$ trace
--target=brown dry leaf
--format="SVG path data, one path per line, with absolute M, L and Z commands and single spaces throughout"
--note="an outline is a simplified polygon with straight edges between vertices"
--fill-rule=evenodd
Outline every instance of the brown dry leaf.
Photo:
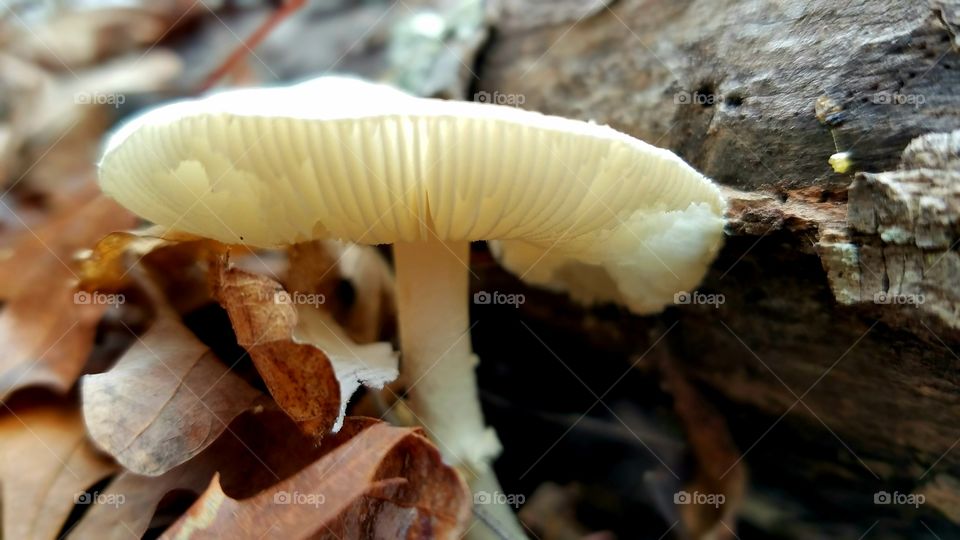
M 109 372 L 84 377 L 81 384 L 84 415 L 87 427 L 94 441 L 129 470 L 143 475 L 160 475 L 195 456 L 216 440 L 234 417 L 254 406 L 262 395 L 217 359 L 214 354 L 187 329 L 172 310 L 162 306 L 152 327 L 130 348 Z
M 323 458 L 272 488 L 245 499 L 237 500 L 226 495 L 218 476 L 186 514 L 164 533 L 163 538 L 332 538 L 347 539 L 370 538 L 460 538 L 469 520 L 472 506 L 469 489 L 455 470 L 443 464 L 438 450 L 416 429 L 395 427 L 367 419 L 348 418 L 342 432 L 325 440 L 324 446 L 335 446 Z
M 544 482 L 538 486 L 527 502 L 525 502 L 519 514 L 524 525 L 539 540 L 616 540 L 616 535 L 608 531 L 590 532 L 578 518 L 577 507 L 584 496 L 581 486 L 573 484 L 562 486 L 552 482 Z
M 188 234 L 167 231 L 160 227 L 151 227 L 143 230 L 114 232 L 104 238 L 89 252 L 85 253 L 80 265 L 80 288 L 87 291 L 115 291 L 133 285 L 144 270 L 153 286 L 163 292 L 166 300 L 179 314 L 188 313 L 210 303 L 213 295 L 208 277 L 209 263 L 226 251 L 229 247 L 218 242 Z M 134 269 L 140 263 L 139 271 Z
M 93 167 L 104 133 L 116 121 L 116 108 L 140 94 L 167 89 L 180 73 L 182 66 L 180 58 L 172 52 L 157 48 L 144 54 L 119 59 L 91 69 L 71 72 L 55 77 L 32 65 L 7 54 L 0 53 L 0 91 L 0 104 L 9 112 L 0 121 L 0 179 L 5 185 L 15 186 L 30 185 L 29 189 L 55 199 L 65 199 L 73 204 L 70 193 L 62 193 L 66 184 L 74 183 L 76 177 L 92 184 Z
M 116 120 L 117 108 L 127 101 L 133 101 L 138 94 L 159 91 L 169 87 L 181 70 L 181 61 L 174 53 L 156 48 L 140 57 L 123 58 L 95 68 L 63 75 L 41 89 L 32 100 L 35 106 L 29 109 L 31 136 L 20 149 L 21 172 L 10 182 L 17 181 L 22 175 L 33 191 L 43 193 L 47 198 L 73 201 L 69 193 L 62 193 L 66 184 L 72 182 L 74 178 L 91 179 L 95 176 L 93 165 L 99 153 L 104 134 Z
M 106 9 L 63 10 L 39 24 L 30 27 L 18 26 L 9 35 L 3 36 L 9 50 L 21 57 L 35 62 L 57 71 L 69 71 L 120 53 L 153 43 L 163 35 L 168 25 L 160 18 L 144 10 L 120 8 L 104 8 Z
M 395 332 L 396 318 L 395 282 L 392 270 L 374 246 L 350 245 L 343 248 L 339 266 L 341 275 L 351 283 L 356 292 L 354 304 L 344 319 L 343 324 L 349 335 L 359 343 L 368 343 L 391 335 Z
M 112 232 L 104 237 L 82 258 L 79 269 L 81 289 L 89 291 L 98 290 L 116 290 L 134 283 L 135 274 L 131 272 L 132 267 L 145 257 L 159 249 L 176 246 L 186 253 L 186 258 L 201 260 L 208 259 L 212 253 L 222 252 L 226 248 L 217 242 L 184 233 L 167 233 L 160 227 L 151 227 L 141 230 Z
M 300 303 L 300 297 L 286 293 L 280 284 L 272 279 L 235 268 L 227 269 L 221 266 L 216 273 L 216 296 L 229 315 L 240 345 L 248 351 L 256 367 L 276 401 L 291 418 L 303 424 L 305 430 L 318 435 L 339 427 L 349 398 L 360 384 L 378 388 L 397 377 L 397 358 L 390 345 L 385 343 L 357 345 L 348 338 L 327 313 L 312 305 Z
M 155 478 L 123 471 L 101 492 L 103 501 L 123 501 L 120 505 L 98 504 L 92 506 L 70 533 L 70 539 L 128 540 L 132 537 L 139 538 L 146 532 L 159 505 L 167 494 L 175 490 L 185 490 L 199 496 L 209 484 L 214 473 L 219 471 L 224 489 L 233 495 L 239 497 L 252 495 L 290 476 L 320 458 L 328 449 L 316 446 L 312 438 L 301 433 L 295 423 L 279 410 L 268 410 L 258 413 L 250 412 L 242 415 L 230 424 L 230 429 L 219 437 L 216 442 L 194 458 Z
M 0 104 L 5 112 L 0 123 L 0 184 L 5 185 L 12 180 L 11 175 L 17 168 L 18 154 L 23 143 L 34 134 L 38 126 L 37 109 L 45 95 L 50 92 L 53 82 L 52 77 L 41 69 L 29 63 L 5 53 L 0 53 Z
M 329 311 L 351 339 L 358 343 L 369 343 L 389 337 L 395 325 L 395 292 L 392 272 L 384 259 L 374 247 L 339 242 L 331 240 L 319 240 L 294 245 L 289 248 L 289 267 L 285 281 L 288 290 L 297 292 L 322 294 L 326 301 L 323 308 Z M 350 293 L 342 293 L 345 287 Z
M 170 50 L 159 47 L 144 53 L 137 52 L 117 58 L 91 68 L 78 72 L 76 77 L 63 77 L 60 83 L 60 94 L 71 99 L 74 104 L 82 106 L 98 106 L 117 107 L 123 104 L 110 99 L 113 95 L 118 99 L 124 99 L 135 94 L 144 94 L 168 90 L 181 74 L 183 69 L 183 62 L 179 55 Z
M 82 255 L 79 268 L 80 288 L 87 291 L 104 290 L 119 290 L 134 283 L 135 274 L 131 272 L 133 265 L 153 250 L 173 244 L 172 242 L 155 234 L 152 228 L 144 231 L 120 231 L 112 232 L 100 240 L 92 250 Z
M 108 199 L 96 194 L 100 191 L 93 182 L 87 182 L 85 188 L 77 195 L 70 209 L 56 208 L 49 214 L 38 215 L 35 222 L 24 224 L 20 219 L 20 210 L 13 201 L 4 200 L 5 205 L 0 206 L 8 215 L 4 216 L 4 228 L 11 230 L 4 243 L 9 247 L 3 251 L 0 261 L 0 300 L 9 301 L 40 275 L 64 274 L 73 278 L 76 271 L 73 258 L 78 251 L 92 246 L 102 237 L 112 231 L 115 223 L 121 225 L 134 223 L 136 218 Z
M 31 134 L 17 150 L 18 160 L 12 163 L 13 168 L 5 179 L 9 190 L 8 199 L 18 199 L 7 203 L 21 215 L 21 200 L 40 208 L 46 220 L 62 211 L 73 212 L 81 204 L 100 194 L 95 178 L 94 162 L 100 141 L 111 120 L 111 113 L 104 108 L 80 107 L 74 104 L 74 98 L 58 94 L 59 86 L 50 90 L 38 92 L 39 102 L 29 110 Z M 22 223 L 32 226 L 36 223 Z
M 391 344 L 383 342 L 360 344 L 354 343 L 328 312 L 306 305 L 296 305 L 298 321 L 293 333 L 294 342 L 312 345 L 325 352 L 334 368 L 341 390 L 341 420 L 345 413 L 348 401 L 361 385 L 371 388 L 381 389 L 388 383 L 396 380 L 398 376 L 398 357 Z
M 69 389 L 79 375 L 92 348 L 97 324 L 105 310 L 110 309 L 110 300 L 118 297 L 93 296 L 75 291 L 74 283 L 77 279 L 73 254 L 92 245 L 110 231 L 131 226 L 135 218 L 111 200 L 99 196 L 71 213 L 60 217 L 40 228 L 23 232 L 10 258 L 0 263 L 0 297 L 9 300 L 0 315 L 0 400 L 5 399 L 11 392 L 27 386 L 40 385 L 62 392 Z
M 687 504 L 678 506 L 683 528 L 692 538 L 736 539 L 737 514 L 744 500 L 747 484 L 747 471 L 724 418 L 696 389 L 676 362 L 665 356 L 659 363 L 664 382 L 674 398 L 674 409 L 684 428 L 696 464 L 694 477 L 685 490 L 723 497 L 719 505 L 705 504 Z
M 118 475 L 99 495 L 102 502 L 93 504 L 77 525 L 69 531 L 67 538 L 77 540 L 93 539 L 104 540 L 128 540 L 132 538 L 141 538 L 150 526 L 151 519 L 162 499 L 173 490 L 183 490 L 200 493 L 214 472 L 208 468 L 214 462 L 207 461 L 197 464 L 198 457 L 157 477 L 146 476 L 124 471 Z
M 116 118 L 116 110 L 137 95 L 161 91 L 169 88 L 182 71 L 182 62 L 179 56 L 167 50 L 158 48 L 141 55 L 133 54 L 84 70 L 58 76 L 44 93 L 37 96 L 39 103 L 33 114 L 33 125 L 36 138 L 56 144 L 58 154 L 66 154 L 65 159 L 89 167 L 96 158 L 103 133 L 110 128 Z M 64 148 L 74 147 L 82 151 L 82 155 L 73 155 Z M 59 156 L 45 156 L 55 163 Z
M 56 537 L 64 522 L 85 490 L 114 471 L 115 465 L 109 460 L 96 452 L 93 446 L 87 441 L 79 411 L 73 406 L 42 404 L 5 412 L 0 418 L 0 479 L 3 507 L 3 538 L 25 540 L 46 540 Z
M 399 395 L 391 387 L 391 383 L 398 383 L 398 357 L 391 344 L 383 342 L 372 343 L 360 345 L 353 342 L 327 312 L 306 306 L 296 306 L 298 321 L 293 333 L 293 340 L 298 343 L 313 345 L 324 352 L 332 365 L 340 386 L 340 410 L 338 418 L 333 427 L 334 432 L 339 428 L 351 398 L 361 386 L 377 390 L 371 394 L 377 396 L 386 395 L 399 399 Z M 378 401 L 374 416 L 380 415 L 384 409 L 390 407 Z M 393 421 L 402 407 L 398 406 L 389 411 L 392 415 L 385 419 Z M 408 422 L 392 422 L 401 425 L 417 425 L 412 420 Z

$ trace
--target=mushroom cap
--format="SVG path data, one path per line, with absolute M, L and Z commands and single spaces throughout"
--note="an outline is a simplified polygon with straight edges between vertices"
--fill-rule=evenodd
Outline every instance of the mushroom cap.
M 161 106 L 125 124 L 109 138 L 99 167 L 102 190 L 132 211 L 162 226 L 226 242 L 270 248 L 325 237 L 370 244 L 426 240 L 501 240 L 495 251 L 507 267 L 534 283 L 570 290 L 584 299 L 621 300 L 637 312 L 655 312 L 671 300 L 674 292 L 691 288 L 699 282 L 721 243 L 724 202 L 716 186 L 674 154 L 604 126 L 497 105 L 416 98 L 386 86 L 343 77 L 323 77 L 292 86 L 233 90 Z M 615 291 L 592 279 L 586 285 L 569 285 L 564 275 L 589 269 L 608 274 Z

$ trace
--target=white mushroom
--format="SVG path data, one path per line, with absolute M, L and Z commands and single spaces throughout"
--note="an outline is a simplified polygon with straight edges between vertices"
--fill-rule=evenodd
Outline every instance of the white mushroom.
M 500 106 L 416 98 L 384 86 L 347 78 L 327 77 L 289 87 L 235 90 L 157 108 L 125 125 L 110 139 L 99 168 L 102 189 L 132 211 L 162 226 L 228 242 L 270 248 L 325 237 L 370 244 L 394 244 L 402 368 L 409 390 L 409 405 L 450 463 L 462 467 L 475 489 L 498 490 L 489 465 L 501 449 L 494 432 L 485 426 L 477 395 L 468 311 L 469 242 L 496 239 L 505 265 L 537 283 L 558 285 L 569 268 L 586 267 L 610 277 L 601 288 L 585 282 L 572 290 L 597 299 L 620 299 L 638 311 L 651 314 L 670 302 L 675 292 L 692 288 L 700 281 L 721 242 L 723 201 L 716 187 L 677 156 L 607 127 Z M 522 535 L 515 522 L 501 524 Z

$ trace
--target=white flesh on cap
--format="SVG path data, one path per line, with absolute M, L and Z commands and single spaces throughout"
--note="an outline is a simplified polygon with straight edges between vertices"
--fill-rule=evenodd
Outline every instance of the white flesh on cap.
M 416 98 L 389 88 L 352 79 L 328 77 L 289 87 L 235 90 L 157 108 L 125 125 L 110 139 L 100 166 L 101 188 L 131 210 L 160 225 L 226 242 L 271 247 L 325 237 L 370 244 L 394 243 L 398 277 L 397 288 L 404 378 L 410 386 L 410 405 L 449 461 L 481 476 L 470 483 L 499 489 L 488 465 L 500 449 L 494 433 L 485 427 L 477 399 L 468 321 L 468 242 L 498 239 L 494 248 L 507 268 L 531 282 L 566 290 L 583 301 L 619 300 L 640 314 L 660 311 L 680 290 L 689 290 L 700 281 L 721 242 L 724 201 L 714 185 L 671 152 L 650 145 L 607 127 L 503 106 Z M 496 515 L 509 536 L 523 533 L 511 515 Z
M 497 250 L 506 267 L 534 283 L 568 290 L 585 300 L 619 300 L 638 313 L 655 313 L 672 300 L 673 294 L 697 285 L 721 243 L 723 200 L 715 186 L 675 155 L 604 126 L 495 105 L 414 98 L 385 86 L 340 77 L 328 77 L 289 87 L 236 90 L 157 108 L 126 125 L 111 138 L 100 169 L 103 191 L 154 223 L 230 243 L 275 247 L 325 236 L 371 244 L 430 240 L 429 222 L 441 240 L 502 240 Z M 563 277 L 579 265 L 597 266 L 611 275 L 613 290 L 596 291 Z

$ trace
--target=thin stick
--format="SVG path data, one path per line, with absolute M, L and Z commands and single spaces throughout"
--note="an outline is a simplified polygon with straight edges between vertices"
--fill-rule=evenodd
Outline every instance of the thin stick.
M 259 45 L 271 32 L 275 27 L 306 4 L 306 0 L 286 0 L 282 6 L 278 9 L 245 40 L 235 48 L 225 61 L 207 77 L 198 89 L 198 93 L 206 92 L 228 73 L 232 71 L 247 55 L 250 51 Z

